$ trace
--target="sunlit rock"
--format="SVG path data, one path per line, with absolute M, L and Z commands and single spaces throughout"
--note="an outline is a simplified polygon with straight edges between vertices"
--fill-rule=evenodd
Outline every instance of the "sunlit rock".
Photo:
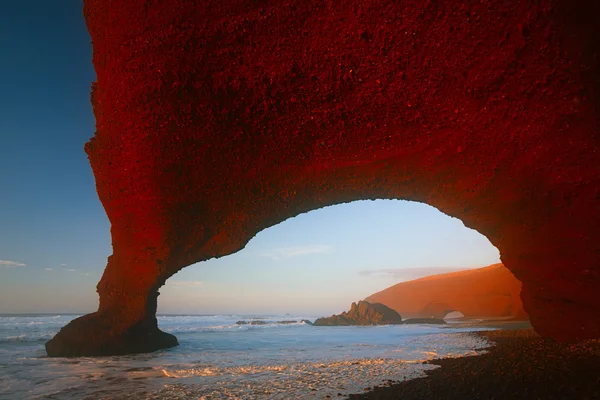
M 452 312 L 457 311 L 463 314 L 466 318 L 496 318 L 528 319 L 520 297 L 522 283 L 517 280 L 511 272 L 501 264 L 495 264 L 488 267 L 434 275 L 406 282 L 402 282 L 367 297 L 365 301 L 382 303 L 395 310 L 405 317 L 412 318 L 435 318 L 442 319 Z

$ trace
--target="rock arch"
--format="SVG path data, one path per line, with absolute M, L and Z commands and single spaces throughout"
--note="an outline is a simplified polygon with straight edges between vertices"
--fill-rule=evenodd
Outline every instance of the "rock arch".
M 521 298 L 522 284 L 503 264 L 494 264 L 489 266 L 475 269 L 470 269 L 425 277 L 414 280 L 401 282 L 369 296 L 365 300 L 372 303 L 381 303 L 393 309 L 402 315 L 411 318 L 425 318 L 430 317 L 443 318 L 449 311 L 461 311 L 466 318 L 486 319 L 509 318 L 520 320 L 530 319 L 523 307 Z
M 452 310 L 454 311 L 447 310 L 450 312 L 448 312 L 444 315 L 443 319 L 448 320 L 457 320 L 465 318 L 465 315 L 461 312 L 457 310 Z
M 94 172 L 98 193 L 112 225 L 113 251 L 98 287 L 100 310 L 72 322 L 46 345 L 49 355 L 92 355 L 147 351 L 176 344 L 175 339 L 157 330 L 155 316 L 158 288 L 176 271 L 192 263 L 236 252 L 259 230 L 308 210 L 358 199 L 405 199 L 428 203 L 485 235 L 500 250 L 503 263 L 523 282 L 522 298 L 535 328 L 542 334 L 564 340 L 600 337 L 599 158 L 600 94 L 598 8 L 594 0 L 470 1 L 290 1 L 85 0 L 84 11 L 94 48 L 93 60 L 98 77 L 91 90 L 98 131 L 85 147 Z
M 436 302 L 430 302 L 421 310 L 422 314 L 428 317 L 438 318 L 443 319 L 448 314 L 455 311 L 454 308 L 447 304 Z

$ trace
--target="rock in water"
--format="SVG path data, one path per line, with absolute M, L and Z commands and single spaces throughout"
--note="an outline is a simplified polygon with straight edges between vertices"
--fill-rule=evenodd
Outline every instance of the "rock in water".
M 101 313 L 93 313 L 75 319 L 61 330 L 56 336 L 45 344 L 47 354 L 51 357 L 73 357 L 86 356 L 90 357 L 108 355 L 120 355 L 140 353 L 146 353 L 177 346 L 178 342 L 175 336 L 158 329 L 156 318 L 146 318 L 128 329 L 122 334 L 117 330 L 118 322 Z
M 240 320 L 236 322 L 236 325 L 266 325 L 266 321 L 260 320 L 256 320 L 248 321 Z
M 349 311 L 338 315 L 333 315 L 330 317 L 317 319 L 313 325 L 318 326 L 333 326 L 356 325 L 377 325 L 402 324 L 402 318 L 396 311 L 380 303 L 369 303 L 365 301 L 359 301 L 358 304 L 353 302 Z

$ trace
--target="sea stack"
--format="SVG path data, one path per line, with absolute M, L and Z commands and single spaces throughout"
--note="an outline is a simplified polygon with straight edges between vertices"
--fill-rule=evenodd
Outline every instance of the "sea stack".
M 318 319 L 312 324 L 316 326 L 337 326 L 360 325 L 378 325 L 401 324 L 402 320 L 401 316 L 394 310 L 382 304 L 376 303 L 370 303 L 366 301 L 360 301 L 357 303 L 353 302 L 349 311 L 329 317 Z

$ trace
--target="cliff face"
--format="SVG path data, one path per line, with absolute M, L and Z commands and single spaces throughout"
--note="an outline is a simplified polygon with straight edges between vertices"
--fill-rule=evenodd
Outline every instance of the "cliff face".
M 489 318 L 510 317 L 520 319 L 527 319 L 520 296 L 521 284 L 508 269 L 501 264 L 496 264 L 487 267 L 431 276 L 415 280 L 399 283 L 384 290 L 367 297 L 365 301 L 385 304 L 398 312 L 405 317 L 427 318 L 431 317 L 442 318 L 451 311 L 459 311 L 469 318 Z
M 378 325 L 399 324 L 402 322 L 402 318 L 397 312 L 385 305 L 376 303 L 370 303 L 366 301 L 359 301 L 358 304 L 353 302 L 349 311 L 338 315 L 333 315 L 329 317 L 318 319 L 312 324 L 316 326 L 365 325 Z
M 69 324 L 46 346 L 50 355 L 61 355 L 68 348 L 79 354 L 117 352 L 151 332 L 160 338 L 155 317 L 158 289 L 173 273 L 190 264 L 238 251 L 259 231 L 298 214 L 324 206 L 361 199 L 404 199 L 428 203 L 486 236 L 501 252 L 503 262 L 523 284 L 523 302 L 538 333 L 566 340 L 600 336 L 600 204 L 600 156 L 600 26 L 596 23 L 600 5 L 595 0 L 449 1 L 294 1 L 208 1 L 84 0 L 84 13 L 94 47 L 93 60 L 98 78 L 91 90 L 97 131 L 85 148 L 94 173 L 98 194 L 111 222 L 113 251 L 97 289 L 100 297 L 99 311 Z M 131 350 L 146 351 L 166 345 L 159 340 Z

